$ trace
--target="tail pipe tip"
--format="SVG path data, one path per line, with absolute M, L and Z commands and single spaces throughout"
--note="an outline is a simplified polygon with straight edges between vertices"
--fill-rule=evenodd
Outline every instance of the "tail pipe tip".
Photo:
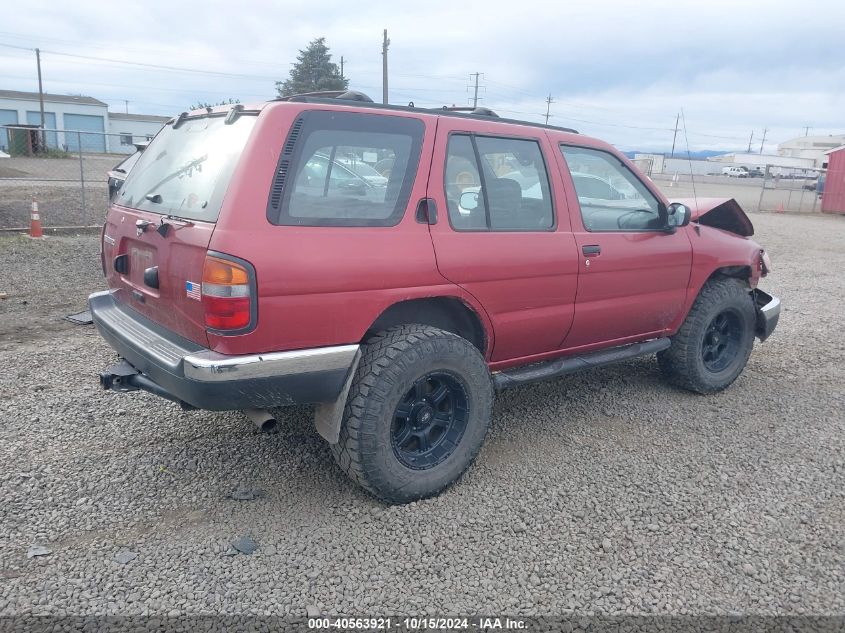
M 242 411 L 252 422 L 261 433 L 273 433 L 277 431 L 277 421 L 273 415 L 268 411 L 263 409 L 246 409 Z

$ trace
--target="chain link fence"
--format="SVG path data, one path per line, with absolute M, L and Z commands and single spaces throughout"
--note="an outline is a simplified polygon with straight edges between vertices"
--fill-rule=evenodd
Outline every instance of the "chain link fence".
M 141 137 L 133 138 L 123 134 L 56 129 L 42 129 L 32 126 L 2 126 L 0 130 L 0 229 L 29 227 L 32 199 L 38 200 L 41 222 L 44 227 L 97 226 L 102 224 L 108 204 L 108 173 L 132 152 L 132 143 L 148 140 Z M 750 211 L 785 212 L 818 212 L 821 208 L 819 186 L 822 170 L 784 168 L 768 164 L 761 177 L 731 178 L 721 175 L 695 175 L 679 172 L 649 174 L 669 197 L 729 197 L 737 199 L 742 207 Z M 642 160 L 637 165 L 646 173 L 651 172 L 651 163 L 645 164 Z M 105 148 L 120 148 L 121 153 L 107 153 Z
M 21 126 L 2 126 L 0 130 L 0 229 L 29 227 L 32 201 L 37 199 L 42 225 L 46 227 L 90 226 L 103 224 L 108 203 L 107 172 L 127 157 L 127 153 L 107 153 L 105 148 L 118 147 L 126 151 L 127 135 Z
M 767 165 L 762 182 L 758 207 L 760 211 L 783 212 L 821 212 L 821 187 L 819 183 L 823 180 L 823 170 L 811 169 L 792 169 Z
M 745 211 L 809 213 L 822 211 L 818 183 L 824 170 L 806 169 L 789 169 L 770 165 L 741 179 L 720 174 L 692 175 L 688 172 L 653 173 L 649 176 L 660 187 L 670 200 L 674 198 L 734 198 Z

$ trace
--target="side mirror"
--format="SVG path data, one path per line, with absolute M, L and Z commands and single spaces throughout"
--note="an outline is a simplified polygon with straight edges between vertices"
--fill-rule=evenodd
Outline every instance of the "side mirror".
M 686 226 L 690 223 L 692 212 L 690 208 L 683 204 L 675 202 L 670 204 L 667 208 L 667 228 L 674 229 Z
M 466 191 L 461 194 L 459 201 L 460 207 L 468 211 L 474 211 L 478 206 L 478 201 L 479 193 L 476 191 Z

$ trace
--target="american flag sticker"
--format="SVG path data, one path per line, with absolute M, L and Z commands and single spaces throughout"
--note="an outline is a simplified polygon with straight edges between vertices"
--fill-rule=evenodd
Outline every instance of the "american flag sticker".
M 186 281 L 186 296 L 191 299 L 199 301 L 201 300 L 201 284 L 196 282 Z

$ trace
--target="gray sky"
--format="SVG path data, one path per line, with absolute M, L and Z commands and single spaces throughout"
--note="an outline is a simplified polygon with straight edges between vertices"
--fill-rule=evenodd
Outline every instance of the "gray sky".
M 390 30 L 390 102 L 422 105 L 467 104 L 471 72 L 482 72 L 482 103 L 507 117 L 542 121 L 548 93 L 553 99 L 550 123 L 572 127 L 627 149 L 669 150 L 676 114 L 683 108 L 690 149 L 745 149 L 752 129 L 758 152 L 764 126 L 768 128 L 766 151 L 775 151 L 776 143 L 801 134 L 845 133 L 845 4 L 842 0 L 788 1 L 601 0 L 542 2 L 531 0 L 490 0 L 469 4 L 452 1 L 393 2 L 210 0 L 188 3 L 156 1 L 112 3 L 81 0 L 63 3 L 22 0 L 0 25 L 0 75 L 0 89 L 36 90 L 34 52 L 8 47 L 41 48 L 45 91 L 86 94 L 108 102 L 112 110 L 123 111 L 126 98 L 131 112 L 173 115 L 199 100 L 213 101 L 235 96 L 245 102 L 275 97 L 274 80 L 286 78 L 298 51 L 315 37 L 325 36 L 337 62 L 343 54 L 351 86 L 381 100 L 381 29 Z M 90 57 L 194 70 L 141 67 Z M 683 122 L 676 147 L 685 149 Z

